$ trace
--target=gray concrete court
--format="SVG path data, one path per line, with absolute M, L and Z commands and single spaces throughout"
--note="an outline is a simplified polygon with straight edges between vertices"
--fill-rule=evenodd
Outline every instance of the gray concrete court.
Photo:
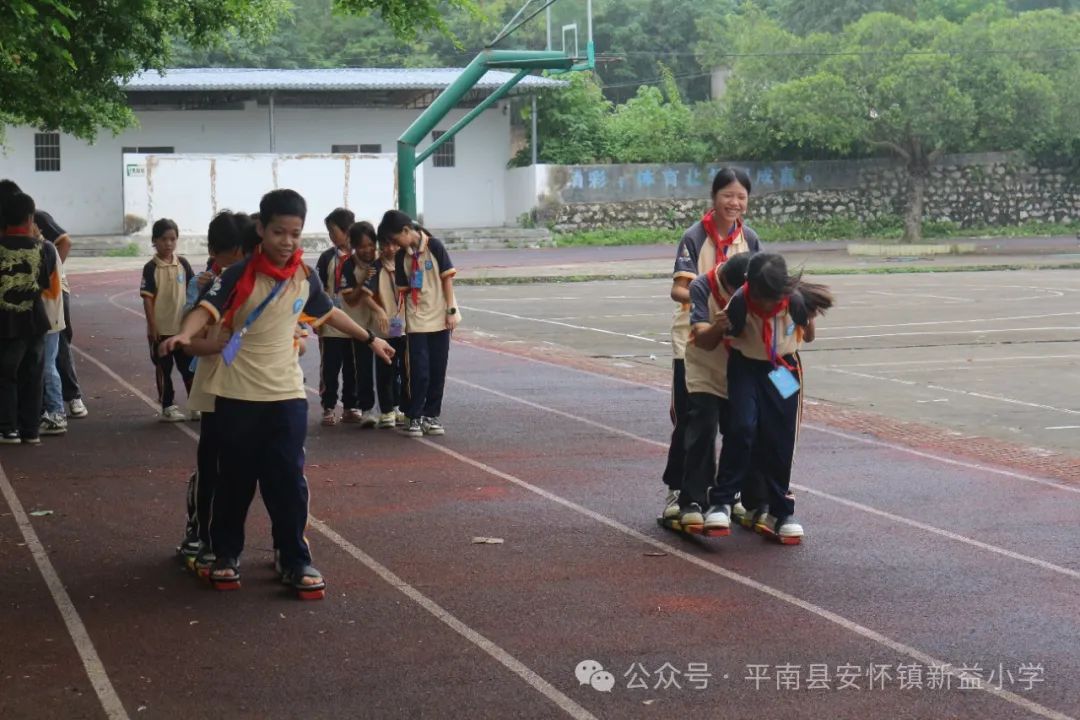
M 931 274 L 816 276 L 834 288 L 839 306 L 819 322 L 818 340 L 805 351 L 807 396 L 900 419 L 935 423 L 961 434 L 982 435 L 1047 449 L 1080 452 L 1080 270 L 1046 270 Z M 670 363 L 669 327 L 673 304 L 668 297 L 668 280 L 628 280 L 557 284 L 462 287 L 457 290 L 467 327 L 505 340 L 519 339 L 556 344 L 622 365 L 640 363 L 666 368 Z

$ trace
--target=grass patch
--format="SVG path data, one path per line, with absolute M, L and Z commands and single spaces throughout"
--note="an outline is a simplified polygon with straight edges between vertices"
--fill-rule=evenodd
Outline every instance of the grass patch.
M 764 242 L 769 243 L 857 240 L 888 242 L 898 242 L 903 233 L 902 222 L 899 217 L 889 217 L 870 222 L 861 222 L 843 217 L 835 217 L 823 222 L 797 221 L 779 223 L 765 219 L 749 219 L 748 224 L 756 230 Z M 925 240 L 989 237 L 1043 237 L 1076 235 L 1080 229 L 1080 223 L 1030 222 L 1012 226 L 991 226 L 963 227 L 956 223 L 924 223 L 923 230 Z M 553 237 L 558 247 L 590 246 L 594 247 L 663 244 L 676 244 L 681 237 L 683 230 L 636 227 L 557 234 Z
M 116 258 L 127 257 L 139 257 L 140 254 L 138 245 L 134 243 L 130 243 L 125 246 L 120 247 L 108 248 L 105 253 L 106 257 Z

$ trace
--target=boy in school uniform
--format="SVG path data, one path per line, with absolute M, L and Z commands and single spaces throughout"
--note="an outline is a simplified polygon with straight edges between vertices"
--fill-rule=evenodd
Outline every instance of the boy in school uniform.
M 158 352 L 161 343 L 179 332 L 184 311 L 188 278 L 194 277 L 191 267 L 185 258 L 174 253 L 179 236 L 176 223 L 168 219 L 160 219 L 153 224 L 152 239 L 156 254 L 143 268 L 140 291 L 143 301 L 151 358 L 154 365 L 158 397 L 162 409 L 160 419 L 164 422 L 181 422 L 187 419 L 176 403 L 172 375 L 174 365 L 180 373 L 186 392 L 190 393 L 192 379 L 191 358 L 179 349 L 165 356 Z M 197 421 L 198 416 L 193 414 L 192 419 Z
M 350 244 L 354 253 L 344 264 L 342 297 L 346 300 L 343 309 L 347 315 L 363 327 L 369 328 L 380 338 L 386 339 L 388 319 L 369 284 L 376 273 L 376 230 L 369 222 L 363 221 L 354 224 L 349 230 Z M 361 428 L 386 427 L 384 417 L 375 412 L 375 374 L 377 369 L 373 354 L 365 344 L 351 340 L 356 369 L 357 398 L 362 411 Z M 394 425 L 392 415 L 389 427 Z
M 378 236 L 392 239 L 399 248 L 395 256 L 395 280 L 398 291 L 404 293 L 408 355 L 409 404 L 406 410 L 407 422 L 404 432 L 411 437 L 445 435 L 445 430 L 440 420 L 451 335 L 460 322 L 460 315 L 454 294 L 453 281 L 456 271 L 443 243 L 415 223 L 407 214 L 391 209 L 385 213 L 378 230 Z
M 751 228 L 744 226 L 742 219 L 746 211 L 751 185 L 749 177 L 740 170 L 725 168 L 717 172 L 712 184 L 712 208 L 696 223 L 685 232 L 679 244 L 674 266 L 671 299 L 678 304 L 673 316 L 672 329 L 673 368 L 671 414 L 674 425 L 663 480 L 668 489 L 662 518 L 668 521 L 677 519 L 681 512 L 678 499 L 684 478 L 686 415 L 689 404 L 686 382 L 685 353 L 690 333 L 690 284 L 697 277 L 713 270 L 729 257 L 746 252 L 755 253 L 761 250 L 761 240 Z
M 4 198 L 0 213 L 4 231 L 0 235 L 0 444 L 39 444 L 43 388 L 43 370 L 45 335 L 50 327 L 43 301 L 43 294 L 50 286 L 50 278 L 53 274 L 52 259 L 36 236 L 33 220 L 35 207 L 33 199 L 22 193 L 14 193 Z
M 334 328 L 325 326 L 318 328 L 320 355 L 320 393 L 323 411 L 322 425 L 335 426 L 339 421 L 336 412 L 340 376 L 343 411 L 341 421 L 348 423 L 358 423 L 363 419 L 357 395 L 357 370 L 350 337 Z M 324 219 L 332 246 L 319 256 L 316 267 L 319 278 L 325 290 L 337 308 L 343 308 L 343 299 L 341 295 L 344 264 L 351 256 L 348 231 L 355 221 L 354 214 L 347 209 L 337 208 Z
M 282 189 L 265 194 L 260 204 L 260 217 L 257 228 L 261 241 L 253 256 L 228 268 L 186 318 L 180 333 L 163 344 L 163 352 L 186 346 L 206 325 L 221 323 L 230 337 L 207 379 L 206 391 L 215 396 L 215 421 L 228 432 L 220 433 L 220 481 L 214 497 L 210 535 L 215 560 L 209 577 L 216 588 L 226 590 L 240 587 L 239 559 L 243 550 L 245 519 L 257 484 L 261 486 L 278 546 L 283 581 L 297 590 L 302 598 L 323 598 L 325 583 L 320 572 L 311 566 L 311 552 L 304 534 L 308 518 L 308 488 L 304 474 L 304 444 L 307 428 L 307 404 L 295 335 L 301 313 L 311 316 L 315 327 L 328 323 L 352 338 L 371 344 L 373 352 L 386 362 L 393 356 L 391 347 L 351 321 L 324 292 L 318 276 L 302 263 L 301 235 L 307 211 L 306 201 L 295 191 Z

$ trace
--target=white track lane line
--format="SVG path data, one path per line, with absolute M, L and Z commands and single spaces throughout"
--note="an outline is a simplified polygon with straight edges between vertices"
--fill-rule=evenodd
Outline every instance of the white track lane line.
M 837 373 L 842 375 L 912 386 L 976 398 L 1060 413 L 1070 415 L 1080 416 L 1080 410 L 1065 408 L 1019 400 L 1005 396 L 989 394 L 942 386 L 915 380 L 908 380 L 846 370 L 834 366 L 824 365 L 817 368 L 823 371 Z
M 914 659 L 923 664 L 945 667 L 947 673 L 962 680 L 966 677 L 973 683 L 974 678 L 915 648 L 898 642 L 825 609 L 784 592 L 716 565 L 673 546 L 643 534 L 631 528 L 527 482 L 423 438 L 418 442 L 570 509 L 642 542 L 653 546 L 708 571 L 802 609 L 858 635 Z M 1017 694 L 980 683 L 975 684 L 982 690 L 1035 714 L 1053 720 L 1077 720 L 1066 715 L 1028 700 Z M 138 395 L 151 407 L 156 409 L 156 404 L 104 365 L 81 350 L 74 348 L 82 355 L 93 362 L 114 379 Z M 578 707 L 571 699 L 565 698 L 566 702 Z M 591 717 L 582 707 L 584 717 Z M 194 435 L 187 427 L 182 430 Z M 312 517 L 313 522 L 321 522 Z
M 971 538 L 918 521 L 875 508 L 867 505 L 799 484 L 791 483 L 792 488 L 897 523 L 911 527 L 973 547 L 1069 577 L 1080 580 L 1080 572 Z M 490 388 L 452 377 L 447 377 L 452 382 L 545 412 L 576 421 L 637 442 L 651 445 L 667 451 L 667 444 L 601 423 L 596 421 L 543 405 Z
M 1080 315 L 1080 311 L 1065 312 L 1033 315 L 966 319 L 940 320 L 886 324 L 837 326 L 829 325 L 828 330 L 854 330 L 925 326 L 947 325 L 969 323 L 982 323 L 1039 319 Z
M 1044 327 L 987 328 L 976 330 L 937 330 L 914 332 L 880 333 L 874 334 L 830 336 L 826 335 L 818 335 L 815 342 L 826 340 L 832 341 L 858 339 L 897 338 L 935 336 L 973 336 L 1004 333 L 1052 332 L 1066 331 L 1073 332 L 1080 330 L 1080 326 L 1049 326 Z M 823 330 L 829 330 L 826 326 Z
M 661 343 L 660 340 L 633 334 L 622 333 L 604 329 L 578 325 L 547 319 L 530 317 L 497 311 L 462 305 L 461 309 L 473 312 L 480 312 L 518 320 L 547 324 L 579 330 L 590 331 L 613 336 L 624 337 L 654 343 Z
M 1076 354 L 1063 354 L 1065 355 L 1009 356 L 982 358 L 958 358 L 935 360 L 888 361 L 880 362 L 846 363 L 829 363 L 827 367 L 836 368 L 895 368 L 899 369 L 904 367 L 942 365 L 953 367 L 960 363 L 969 364 L 990 364 L 1003 362 L 1024 361 L 1028 362 L 1049 360 L 1080 359 L 1080 355 Z M 839 352 L 835 350 L 823 352 Z
M 362 564 L 437 619 L 494 659 L 576 720 L 596 720 L 595 716 L 492 641 L 470 627 L 372 558 L 313 515 L 309 515 L 311 525 L 322 534 L 325 538 Z M 157 409 L 157 403 L 125 380 L 109 367 L 82 349 L 72 345 L 71 348 L 152 409 Z M 171 424 L 197 442 L 199 435 L 182 423 Z
M 6 474 L 0 464 L 0 489 L 12 512 L 15 521 L 61 616 L 81 660 L 87 675 L 103 709 L 109 720 L 128 720 L 129 716 L 113 686 L 86 628 L 49 557 Z
M 944 672 L 971 684 L 979 689 L 1036 715 L 1053 720 L 1076 720 L 1062 713 L 1029 700 L 1017 694 L 990 686 L 981 682 L 974 682 L 976 677 L 948 665 L 944 662 L 914 647 L 897 641 L 817 605 L 765 584 L 743 576 L 665 542 L 652 537 L 528 482 L 424 438 L 418 438 L 417 442 L 555 503 L 638 541 L 721 577 L 803 610 L 854 634 L 928 666 L 937 666 L 945 668 Z
M 861 436 L 810 423 L 803 422 L 802 428 L 842 438 L 854 442 L 886 448 L 903 453 L 945 464 L 980 471 L 1070 492 L 1080 494 L 1080 488 L 1051 480 L 972 461 L 959 460 L 929 453 L 895 443 Z M 552 367 L 566 371 L 587 375 L 602 380 L 644 388 L 670 397 L 670 388 L 603 374 L 570 366 L 482 346 L 458 340 L 473 349 Z

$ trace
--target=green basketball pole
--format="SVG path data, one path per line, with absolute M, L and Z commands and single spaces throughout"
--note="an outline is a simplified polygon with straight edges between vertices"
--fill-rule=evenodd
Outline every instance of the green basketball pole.
M 589 35 L 585 61 L 575 65 L 576 59 L 563 52 L 549 50 L 537 51 L 496 50 L 489 47 L 474 58 L 455 81 L 436 97 L 434 101 L 406 130 L 399 138 L 397 144 L 398 208 L 415 219 L 417 215 L 416 198 L 416 168 L 440 146 L 452 138 L 485 110 L 502 98 L 533 70 L 549 70 L 561 72 L 593 69 L 596 65 L 591 33 L 591 4 L 590 0 Z M 471 90 L 489 70 L 516 70 L 516 74 L 481 102 L 422 152 L 417 153 L 417 146 Z M 503 31 L 495 41 L 505 38 L 510 32 Z M 548 7 L 556 0 L 549 0 L 544 7 Z

